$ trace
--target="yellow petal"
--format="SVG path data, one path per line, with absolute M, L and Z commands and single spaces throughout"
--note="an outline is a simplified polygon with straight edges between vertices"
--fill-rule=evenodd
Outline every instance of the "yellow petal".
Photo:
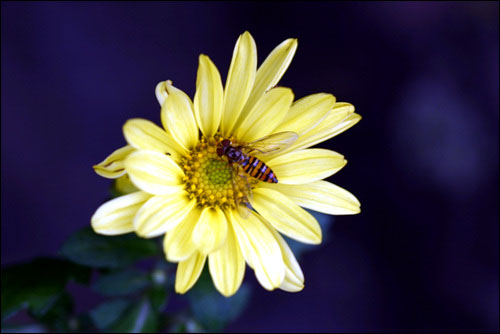
M 202 133 L 207 137 L 211 137 L 217 132 L 221 119 L 223 104 L 223 89 L 220 75 L 216 67 L 207 55 L 200 55 L 196 87 L 196 92 L 194 98 L 194 110 L 197 123 Z
M 129 194 L 140 190 L 130 181 L 130 178 L 128 174 L 125 174 L 115 180 L 114 185 L 114 191 L 121 195 Z
M 286 269 L 286 273 L 285 278 L 283 282 L 280 286 L 279 289 L 289 292 L 297 292 L 301 291 L 304 287 L 304 282 L 297 279 L 297 278 L 293 272 L 287 267 Z
M 243 112 L 251 110 L 264 93 L 276 85 L 284 74 L 292 60 L 298 45 L 297 39 L 290 38 L 284 41 L 275 48 L 268 56 L 257 71 L 254 85 Z
M 227 136 L 231 134 L 233 128 L 245 104 L 252 89 L 254 82 L 256 73 L 257 55 L 255 42 L 249 32 L 244 32 L 239 38 L 235 46 L 232 59 L 227 78 L 224 93 L 224 105 L 221 123 L 221 129 L 223 134 Z
M 257 188 L 253 190 L 253 199 L 251 203 L 256 210 L 261 215 L 275 228 L 282 233 L 292 238 L 305 243 L 314 244 L 320 244 L 322 238 L 321 229 L 318 223 L 314 217 L 296 204 L 286 196 L 275 190 L 264 188 Z
M 169 82 L 167 82 L 166 87 L 168 95 L 162 107 L 161 114 L 161 118 L 163 126 L 182 147 L 188 150 L 192 149 L 197 144 L 199 133 L 194 114 L 191 100 L 184 92 L 176 88 Z
M 278 242 L 279 243 L 285 266 L 285 277 L 282 283 L 279 288 L 286 291 L 291 292 L 297 292 L 302 290 L 304 286 L 304 277 L 301 269 L 293 253 L 288 245 L 281 235 L 273 228 L 271 227 L 269 228 Z
M 347 162 L 341 154 L 325 149 L 308 149 L 304 150 L 286 153 L 270 160 L 266 163 L 273 171 L 277 178 L 279 183 L 290 184 L 299 184 L 308 183 L 326 178 L 332 175 L 341 169 Z
M 155 195 L 164 195 L 179 191 L 182 186 L 182 179 L 184 174 L 181 168 L 167 155 L 153 151 L 136 151 L 128 156 L 124 163 L 132 182 L 136 186 L 140 189 Z
M 128 145 L 116 150 L 112 153 L 104 160 L 100 163 L 93 166 L 94 169 L 97 174 L 106 178 L 118 178 L 126 173 L 124 163 L 125 158 L 132 152 L 134 151 L 134 148 Z
M 353 126 L 359 122 L 362 118 L 359 114 L 353 113 L 355 114 L 351 114 L 346 117 L 338 124 L 332 129 L 328 132 L 328 136 L 327 139 L 331 138 L 345 131 Z M 323 127 L 319 129 L 323 131 Z M 325 139 L 320 139 L 323 140 L 327 140 Z
M 206 255 L 196 252 L 191 257 L 186 260 L 179 263 L 176 271 L 175 290 L 178 293 L 183 294 L 189 290 L 197 281 L 201 273 L 206 260 Z
M 273 133 L 273 131 L 282 121 L 290 107 L 294 97 L 292 90 L 288 88 L 280 87 L 276 87 L 265 93 L 250 112 L 243 116 L 242 121 L 236 127 L 234 131 L 238 139 L 244 142 L 249 142 Z
M 141 237 L 152 238 L 163 234 L 174 228 L 176 226 L 189 214 L 196 204 L 196 200 L 189 200 L 188 194 L 183 191 L 181 192 L 163 196 L 155 196 L 148 200 L 139 210 L 134 218 L 133 222 L 136 233 Z
M 149 120 L 141 119 L 132 119 L 127 121 L 123 127 L 124 136 L 129 144 L 136 149 L 157 151 L 161 153 L 170 155 L 174 160 L 179 161 L 180 156 L 186 152 L 180 145 L 176 143 L 174 139 L 161 128 Z
M 199 251 L 204 254 L 208 254 L 220 247 L 225 240 L 227 233 L 227 224 L 225 216 L 222 210 L 218 208 L 211 208 L 208 207 L 204 208 L 193 232 L 192 239 L 197 246 Z
M 245 269 L 245 262 L 235 236 L 234 231 L 230 223 L 228 223 L 228 229 L 226 241 L 221 248 L 214 252 L 210 253 L 209 258 L 209 270 L 215 286 L 220 293 L 227 297 L 233 295 L 239 288 L 243 280 Z
M 281 124 L 273 132 L 291 131 L 297 133 L 300 137 L 315 127 L 326 117 L 328 112 L 332 109 L 335 103 L 335 97 L 330 94 L 319 93 L 317 94 L 309 95 L 294 102 Z
M 168 95 L 166 88 L 166 85 L 167 81 L 163 81 L 158 83 L 155 89 L 155 94 L 160 105 L 161 106 L 162 106 L 166 99 Z
M 339 102 L 335 104 L 334 108 L 329 112 L 325 119 L 320 122 L 316 127 L 304 135 L 298 138 L 298 139 L 287 151 L 297 150 L 310 147 L 316 144 L 327 140 L 339 134 L 353 126 L 361 120 L 361 116 L 353 112 L 355 107 L 348 103 Z
M 235 212 L 230 212 L 229 217 L 243 255 L 246 260 L 252 267 L 260 284 L 267 290 L 272 290 L 280 286 L 283 281 L 285 274 L 285 268 L 280 248 L 278 243 L 269 229 L 260 219 L 255 213 L 251 213 L 247 219 L 243 219 Z
M 312 183 L 297 185 L 277 184 L 267 184 L 261 183 L 260 186 L 280 191 L 297 204 L 303 207 L 316 211 L 328 214 L 337 215 L 356 214 L 360 212 L 360 203 L 355 196 L 346 190 L 327 181 L 317 181 Z
M 295 272 L 291 271 L 289 267 L 286 268 L 286 273 L 285 278 L 283 282 L 280 286 L 279 288 L 282 290 L 289 292 L 297 292 L 301 291 L 304 287 L 304 281 L 299 279 Z
M 191 256 L 196 250 L 196 245 L 192 240 L 192 233 L 199 219 L 202 210 L 196 207 L 183 219 L 184 220 L 166 234 L 163 245 L 167 260 L 173 262 L 177 262 L 185 260 Z
M 96 233 L 107 235 L 117 235 L 131 232 L 134 230 L 133 219 L 139 209 L 152 195 L 139 191 L 130 194 L 118 197 L 101 205 L 94 214 L 91 219 L 91 225 Z

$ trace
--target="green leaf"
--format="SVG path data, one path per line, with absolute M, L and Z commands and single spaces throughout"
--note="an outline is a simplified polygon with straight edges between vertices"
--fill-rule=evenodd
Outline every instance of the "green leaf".
M 30 308 L 30 314 L 35 318 L 39 320 L 56 318 L 61 316 L 64 314 L 69 314 L 73 309 L 73 301 L 71 296 L 67 292 L 63 291 L 57 295 L 50 304 L 45 307 L 39 307 L 39 305 L 35 305 Z
M 167 331 L 169 333 L 202 333 L 207 332 L 192 318 L 181 314 L 177 314 L 173 316 L 166 316 L 166 323 L 168 324 Z
M 142 239 L 133 234 L 129 234 L 120 236 L 105 236 L 97 234 L 90 227 L 86 227 L 73 234 L 63 245 L 60 253 L 67 258 L 77 263 L 93 267 L 104 267 L 115 268 L 124 267 L 129 265 L 140 259 L 160 254 L 160 250 L 157 244 L 152 240 Z
M 123 314 L 123 315 L 119 321 L 109 329 L 110 332 L 121 333 L 130 333 L 153 332 L 157 331 L 158 323 L 158 317 L 151 304 L 149 300 L 144 298 L 138 302 L 129 307 Z
M 244 310 L 247 305 L 250 294 L 250 287 L 245 284 L 242 285 L 236 294 L 228 298 L 221 295 L 214 287 L 207 269 L 205 268 L 197 284 L 187 294 L 194 317 L 203 327 L 210 331 L 220 331 L 230 322 L 236 319 Z
M 152 307 L 155 311 L 160 312 L 164 309 L 167 303 L 168 297 L 168 293 L 167 286 L 165 285 L 154 285 L 148 290 L 147 295 L 151 302 Z
M 33 317 L 42 323 L 47 325 L 53 330 L 60 332 L 65 332 L 69 330 L 69 317 L 73 311 L 74 305 L 73 299 L 71 295 L 65 291 L 61 292 L 53 302 L 49 304 L 51 305 L 45 309 L 31 308 L 29 313 Z
M 90 282 L 92 274 L 92 269 L 86 266 L 85 266 L 68 261 L 67 260 L 68 271 L 69 277 L 76 282 L 84 285 L 88 285 Z
M 70 319 L 69 328 L 71 332 L 86 333 L 91 333 L 96 332 L 96 328 L 94 323 L 90 316 L 89 312 L 84 312 L 86 313 L 81 313 L 76 317 Z
M 59 297 L 65 286 L 68 281 L 73 278 L 77 278 L 82 281 L 90 275 L 90 269 L 85 268 L 65 260 L 49 258 L 38 258 L 30 262 L 15 265 L 2 269 L 1 295 L 2 313 L 2 320 L 18 311 L 27 308 L 32 312 L 41 317 L 50 310 Z
M 33 323 L 35 324 L 12 325 L 8 325 L 2 326 L 1 331 L 1 333 L 48 333 L 49 329 L 42 325 Z
M 95 291 L 108 296 L 122 296 L 137 292 L 148 286 L 151 282 L 147 274 L 136 269 L 129 269 L 123 271 L 113 272 L 106 275 L 101 275 L 98 280 L 94 283 L 93 288 Z
M 123 299 L 117 299 L 108 301 L 101 304 L 89 312 L 90 317 L 97 328 L 104 331 L 111 325 L 117 321 L 131 303 L 129 300 Z
M 174 276 L 170 277 L 167 275 L 167 271 L 172 270 L 171 263 L 162 260 L 156 263 L 155 268 L 151 273 L 152 287 L 148 290 L 147 295 L 151 302 L 154 309 L 159 312 L 163 311 L 167 303 L 168 295 L 170 289 L 174 289 Z

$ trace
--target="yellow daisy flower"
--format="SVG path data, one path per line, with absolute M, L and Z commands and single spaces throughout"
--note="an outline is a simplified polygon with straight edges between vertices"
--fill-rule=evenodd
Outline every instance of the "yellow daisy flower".
M 208 257 L 208 265 L 215 287 L 225 296 L 232 296 L 242 283 L 246 263 L 253 269 L 260 284 L 269 291 L 278 288 L 288 291 L 300 291 L 304 285 L 304 276 L 296 259 L 280 233 L 304 243 L 319 244 L 323 236 L 317 220 L 302 207 L 328 214 L 354 214 L 360 212 L 360 203 L 350 192 L 323 180 L 340 170 L 347 163 L 342 155 L 329 150 L 309 147 L 337 135 L 357 123 L 361 118 L 350 103 L 336 102 L 334 95 L 321 93 L 308 96 L 295 102 L 291 88 L 275 87 L 292 60 L 297 47 L 297 39 L 287 39 L 275 48 L 257 70 L 256 43 L 247 31 L 237 40 L 224 89 L 218 69 L 206 55 L 200 55 L 194 102 L 169 81 L 160 82 L 155 89 L 161 108 L 162 128 L 145 119 L 128 120 L 122 129 L 129 145 L 117 150 L 94 168 L 99 175 L 109 178 L 128 177 L 139 190 L 112 200 L 102 205 L 91 218 L 92 226 L 97 233 L 113 235 L 135 231 L 141 237 L 149 238 L 165 235 L 163 244 L 167 260 L 178 263 L 175 288 L 178 293 L 185 293 L 196 283 Z M 267 168 L 271 168 L 279 183 L 264 182 L 241 171 L 236 162 L 230 163 L 228 157 L 216 151 L 224 139 L 230 140 L 232 147 L 247 144 L 269 135 L 285 131 L 294 133 L 299 137 L 286 148 L 266 154 L 254 154 Z M 243 203 L 252 208 L 246 215 L 240 213 Z

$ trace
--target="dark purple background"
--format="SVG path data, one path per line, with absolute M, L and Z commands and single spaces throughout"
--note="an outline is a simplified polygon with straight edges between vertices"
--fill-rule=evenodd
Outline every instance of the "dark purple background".
M 257 287 L 247 312 L 228 329 L 235 331 L 349 331 L 464 330 L 498 331 L 499 327 L 499 208 L 498 170 L 499 10 L 498 2 L 452 3 L 277 3 L 264 5 L 253 3 L 19 3 L 2 3 L 1 121 L 2 157 L 2 265 L 56 252 L 66 236 L 89 223 L 89 218 L 107 195 L 109 181 L 96 175 L 90 166 L 125 143 L 120 129 L 128 118 L 143 117 L 159 123 L 159 108 L 153 92 L 157 82 L 169 79 L 192 96 L 194 91 L 198 54 L 208 53 L 225 79 L 235 41 L 244 30 L 249 30 L 257 42 L 260 62 L 280 41 L 292 36 L 300 39 L 297 54 L 280 85 L 292 87 L 297 98 L 316 92 L 332 92 L 338 100 L 352 102 L 364 119 L 349 131 L 323 145 L 345 154 L 350 163 L 330 180 L 352 191 L 362 201 L 361 215 L 337 217 L 330 231 L 332 237 L 323 245 L 300 259 L 307 285 L 302 293 L 269 292 Z M 254 283 L 254 276 L 247 270 L 247 280 Z

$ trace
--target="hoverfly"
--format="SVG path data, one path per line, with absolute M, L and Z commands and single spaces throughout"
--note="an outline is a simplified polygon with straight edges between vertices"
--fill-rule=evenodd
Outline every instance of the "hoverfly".
M 231 141 L 227 139 L 222 140 L 218 145 L 217 150 L 217 155 L 221 157 L 225 155 L 232 166 L 233 180 L 233 187 L 236 193 L 238 186 L 234 180 L 238 180 L 244 183 L 244 186 L 247 190 L 247 195 L 251 195 L 251 186 L 247 176 L 251 177 L 264 182 L 273 183 L 278 183 L 278 179 L 271 168 L 252 154 L 263 155 L 279 151 L 287 148 L 294 143 L 298 136 L 295 132 L 286 131 L 273 134 L 245 144 L 237 145 L 233 145 Z M 246 197 L 236 200 L 239 202 L 238 208 L 241 216 L 246 217 L 252 208 L 250 204 L 250 199 Z
M 231 163 L 235 163 L 241 166 L 244 172 L 250 176 L 264 182 L 273 183 L 278 183 L 278 180 L 272 169 L 259 159 L 251 154 L 265 154 L 285 149 L 295 142 L 298 137 L 296 133 L 288 131 L 273 134 L 243 145 L 233 146 L 230 140 L 225 139 L 220 142 L 217 148 L 217 152 L 218 156 L 226 156 L 230 164 Z

